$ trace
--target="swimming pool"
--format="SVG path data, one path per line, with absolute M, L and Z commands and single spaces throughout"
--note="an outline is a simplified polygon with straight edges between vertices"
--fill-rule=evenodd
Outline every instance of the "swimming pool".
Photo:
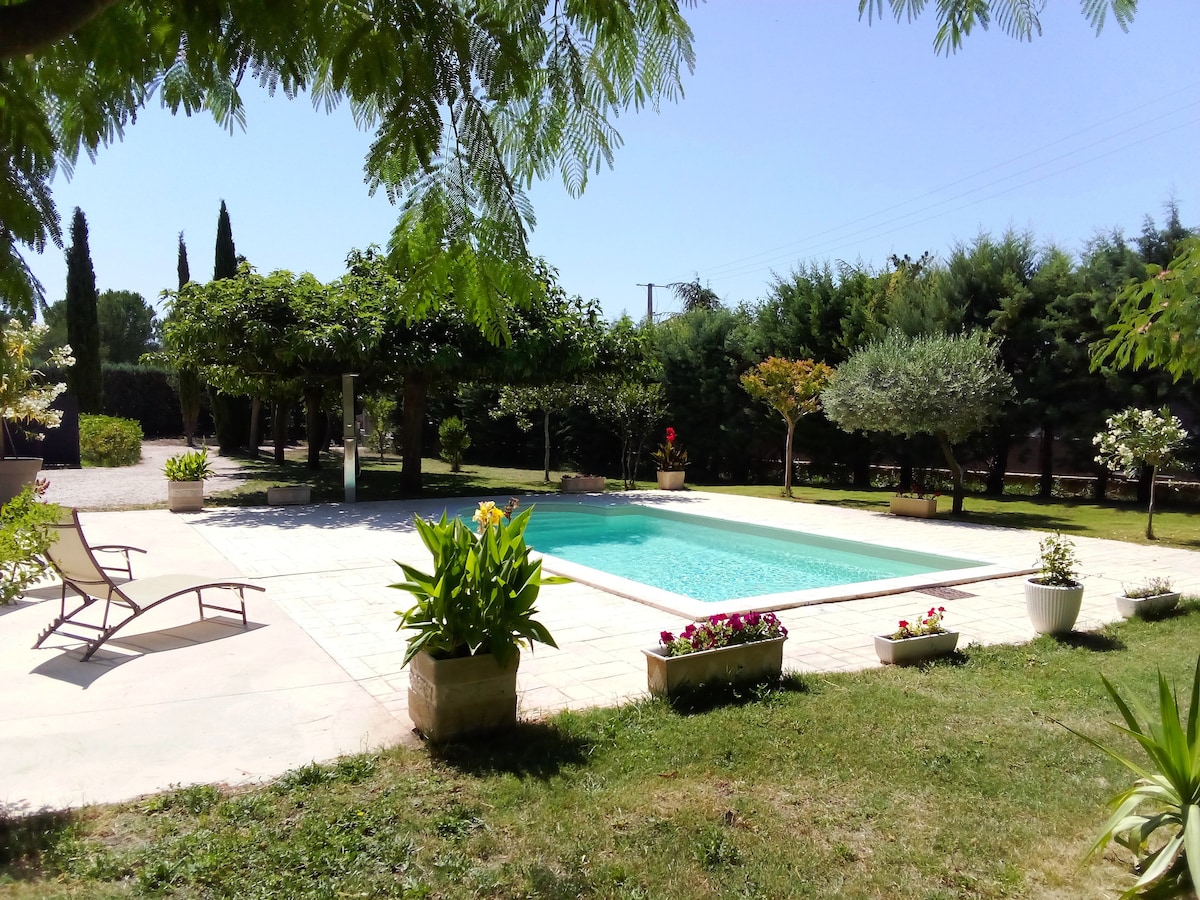
M 544 568 L 606 590 L 688 615 L 739 609 L 771 609 L 906 590 L 994 576 L 996 567 L 986 562 L 827 537 L 809 533 L 725 520 L 633 504 L 618 506 L 576 506 L 540 502 L 527 530 L 527 542 L 545 557 Z

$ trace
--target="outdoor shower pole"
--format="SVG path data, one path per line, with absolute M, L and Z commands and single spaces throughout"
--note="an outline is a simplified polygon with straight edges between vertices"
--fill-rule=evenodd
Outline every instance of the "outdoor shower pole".
M 344 498 L 347 503 L 356 503 L 357 431 L 355 427 L 354 402 L 354 380 L 358 375 L 346 373 L 342 377 L 343 420 L 344 472 Z

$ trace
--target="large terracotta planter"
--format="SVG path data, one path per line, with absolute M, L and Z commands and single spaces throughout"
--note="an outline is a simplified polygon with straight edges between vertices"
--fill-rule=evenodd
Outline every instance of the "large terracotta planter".
M 685 470 L 661 471 L 657 471 L 657 484 L 659 489 L 664 490 L 681 490 L 684 486 L 685 474 Z
M 669 657 L 661 646 L 643 651 L 647 664 L 648 689 L 652 695 L 672 697 L 684 691 L 711 683 L 755 683 L 778 679 L 782 671 L 782 652 L 786 636 L 769 640 Z
M 1080 610 L 1084 588 L 1082 584 L 1067 586 L 1049 585 L 1039 584 L 1037 577 L 1025 580 L 1025 591 L 1027 612 L 1035 630 L 1042 634 L 1062 634 L 1070 632 L 1073 628 Z
M 1162 616 L 1174 609 L 1181 596 L 1180 592 L 1170 592 L 1143 598 L 1133 598 L 1123 595 L 1116 595 L 1116 603 L 1119 614 L 1125 618 L 1139 617 L 1149 619 Z
M 602 476 L 578 475 L 579 476 L 562 476 L 561 483 L 561 489 L 565 493 L 604 492 L 606 479 Z
M 959 636 L 958 632 L 949 631 L 940 633 L 897 639 L 893 639 L 887 636 L 875 636 L 874 640 L 876 653 L 883 664 L 905 665 L 918 664 L 927 660 L 952 653 L 956 649 Z
M 197 481 L 168 481 L 168 504 L 170 511 L 175 512 L 198 511 L 203 509 L 203 480 Z
M 416 728 L 430 740 L 439 743 L 463 736 L 512 727 L 515 723 L 517 702 L 516 681 L 520 653 L 505 667 L 499 666 L 491 654 L 440 660 L 422 652 L 415 656 L 409 666 L 408 712 Z
M 894 515 L 911 517 L 932 518 L 937 515 L 937 497 L 923 498 L 893 496 L 890 500 L 890 513 Z
M 0 506 L 18 495 L 27 486 L 33 484 L 42 466 L 43 458 L 37 457 L 16 457 L 0 459 Z

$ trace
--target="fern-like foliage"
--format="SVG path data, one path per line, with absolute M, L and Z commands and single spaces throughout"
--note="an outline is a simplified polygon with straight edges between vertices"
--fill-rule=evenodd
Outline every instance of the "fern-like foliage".
M 451 292 L 497 340 L 505 335 L 500 298 L 514 303 L 531 291 L 511 273 L 528 270 L 526 242 L 534 214 L 523 192 L 534 179 L 557 173 L 572 194 L 580 193 L 602 162 L 610 165 L 621 139 L 610 123 L 622 112 L 682 96 L 682 71 L 693 67 L 692 34 L 680 9 L 696 0 L 543 0 L 360 0 L 354 4 L 312 0 L 267 5 L 250 0 L 171 4 L 129 0 L 111 5 L 68 36 L 48 43 L 33 54 L 6 54 L 0 32 L 0 150 L 0 284 L 0 301 L 30 313 L 37 293 L 18 252 L 62 241 L 48 185 L 57 167 L 69 171 L 81 150 L 90 155 L 117 139 L 153 97 L 175 113 L 209 112 L 224 129 L 247 126 L 240 86 L 247 77 L 290 97 L 307 90 L 315 106 L 329 110 L 348 101 L 358 126 L 375 131 L 364 169 L 369 190 L 380 190 L 401 207 L 402 220 L 392 249 L 419 291 L 415 309 Z M 412 259 L 416 251 L 434 254 L 432 259 Z M 23 0 L 28 8 L 45 0 Z
M 1006 34 L 1023 41 L 1030 41 L 1042 34 L 1040 15 L 1047 0 L 935 0 L 934 4 L 938 27 L 934 41 L 935 52 L 948 55 L 960 49 L 965 39 L 976 27 L 986 31 L 994 19 Z M 1126 31 L 1137 10 L 1137 0 L 1080 0 L 1081 10 L 1097 33 L 1101 31 L 1111 10 L 1114 20 Z M 896 20 L 906 19 L 911 22 L 920 16 L 928 5 L 928 0 L 886 0 Z M 859 0 L 859 15 L 871 21 L 883 17 L 885 6 L 884 0 Z

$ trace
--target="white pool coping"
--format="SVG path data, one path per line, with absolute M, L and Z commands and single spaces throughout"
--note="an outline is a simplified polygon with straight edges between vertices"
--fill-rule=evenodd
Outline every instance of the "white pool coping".
M 536 554 L 542 558 L 544 571 L 671 613 L 694 620 L 715 614 L 751 611 L 775 611 L 819 604 L 832 603 L 1029 574 L 1038 570 L 994 561 L 977 560 L 981 565 L 861 582 L 713 601 L 704 601 L 616 575 L 550 554 Z M 926 548 L 892 542 L 868 541 L 835 535 L 821 535 L 807 529 L 730 514 L 719 517 L 667 507 L 672 513 L 693 518 L 752 525 L 821 539 L 828 538 L 892 550 L 936 555 Z M 607 508 L 643 508 L 652 511 L 657 504 L 630 497 L 615 499 L 608 495 L 579 495 L 575 500 L 556 499 L 538 505 L 549 510 L 576 507 Z

